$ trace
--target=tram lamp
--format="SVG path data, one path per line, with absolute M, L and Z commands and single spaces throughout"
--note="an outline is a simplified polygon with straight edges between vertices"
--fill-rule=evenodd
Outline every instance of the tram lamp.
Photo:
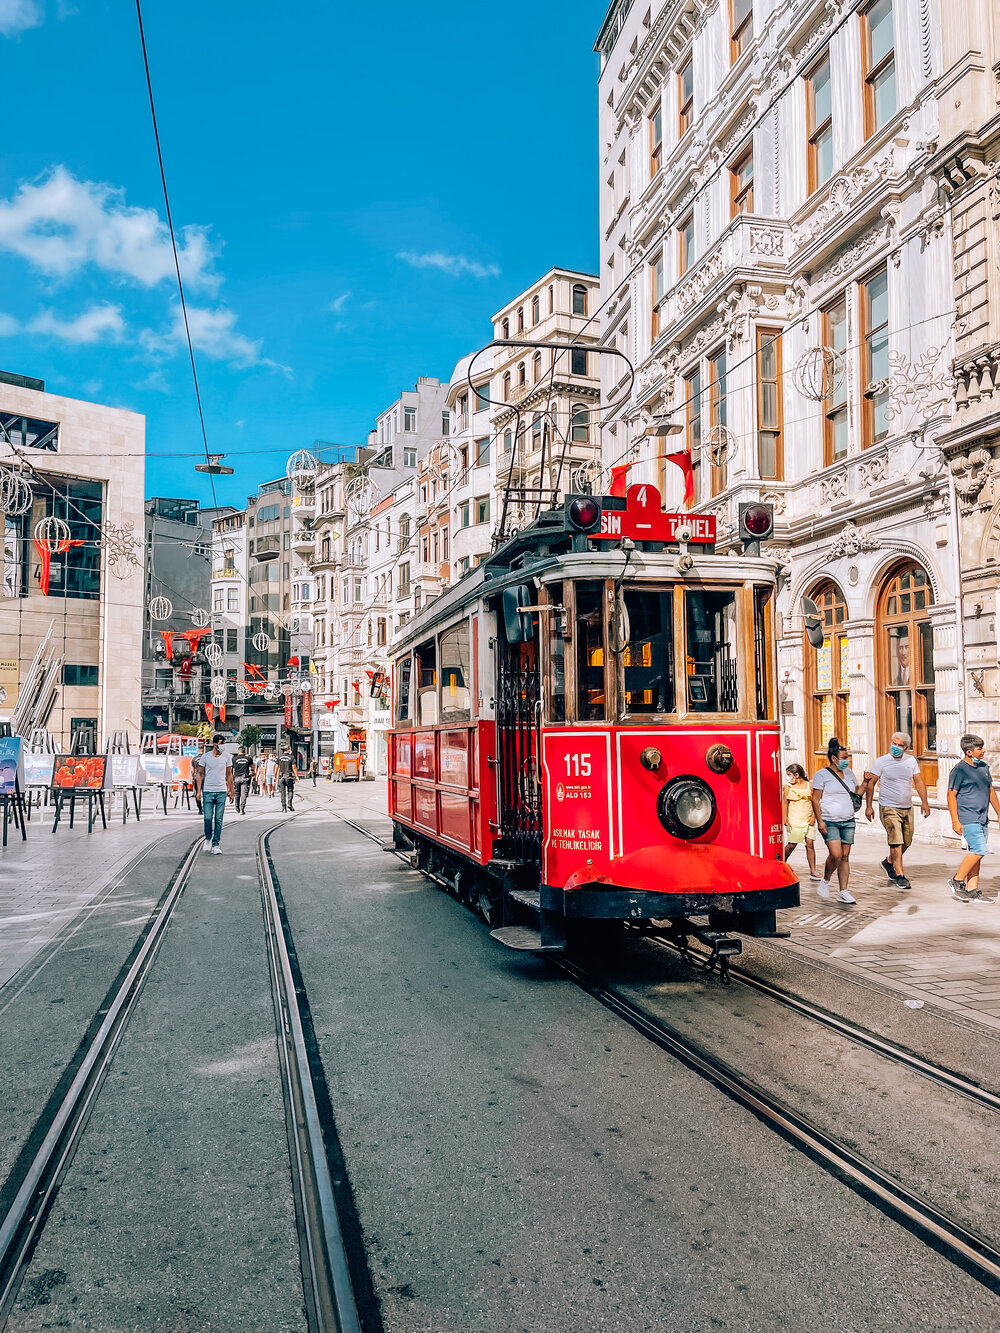
M 597 501 L 589 497 L 583 497 L 572 500 L 568 509 L 570 521 L 579 531 L 590 531 L 597 527 L 601 516 L 601 508 Z
M 818 606 L 811 598 L 803 596 L 801 600 L 801 606 L 806 634 L 809 642 L 815 648 L 821 647 L 825 638 L 823 621 Z
M 714 794 L 708 784 L 701 779 L 691 775 L 684 775 L 673 780 L 662 788 L 657 799 L 657 815 L 662 825 L 670 835 L 686 841 L 698 837 L 706 832 L 716 818 L 717 808 Z
M 220 454 L 207 454 L 205 463 L 195 465 L 195 471 L 205 473 L 212 475 L 231 475 L 235 472 L 232 467 L 222 464 L 221 459 L 226 455 Z
M 683 429 L 682 423 L 664 418 L 656 418 L 652 424 L 645 429 L 644 437 L 661 438 L 676 435 L 681 433 Z
M 738 523 L 739 540 L 743 543 L 745 553 L 755 556 L 760 556 L 760 542 L 773 534 L 773 517 L 773 506 L 757 502 L 739 504 Z

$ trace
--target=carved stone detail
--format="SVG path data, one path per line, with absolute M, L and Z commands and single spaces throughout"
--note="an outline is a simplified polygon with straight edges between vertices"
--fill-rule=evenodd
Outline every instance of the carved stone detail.
M 862 461 L 858 467 L 858 490 L 864 490 L 887 481 L 889 477 L 889 461 L 887 452 L 868 460 Z
M 963 515 L 991 508 L 992 493 L 995 488 L 995 464 L 991 453 L 987 449 L 979 447 L 970 451 L 968 455 L 955 458 L 950 462 L 950 470 L 955 481 L 955 486 Z
M 827 554 L 831 560 L 855 556 L 862 553 L 880 550 L 882 544 L 877 538 L 866 535 L 859 530 L 853 522 L 848 521 L 837 538 L 830 547 Z
M 821 478 L 821 502 L 825 506 L 836 500 L 847 498 L 848 494 L 848 472 L 846 468 Z
M 786 494 L 782 491 L 768 491 L 761 494 L 761 502 L 772 506 L 775 517 L 780 518 L 786 513 L 787 505 Z
M 749 235 L 749 249 L 751 254 L 769 258 L 782 258 L 784 253 L 784 232 L 777 229 L 758 227 L 751 227 Z
M 843 174 L 834 178 L 826 200 L 805 224 L 791 229 L 793 247 L 798 249 L 812 242 L 831 224 L 838 221 L 848 213 L 854 202 L 870 188 L 893 172 L 893 155 L 891 150 L 869 166 L 856 168 L 848 174 Z

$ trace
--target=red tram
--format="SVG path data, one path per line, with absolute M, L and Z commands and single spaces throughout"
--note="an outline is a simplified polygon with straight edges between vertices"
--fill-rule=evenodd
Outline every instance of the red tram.
M 773 566 L 753 554 L 716 556 L 714 517 L 664 513 L 655 487 L 634 485 L 624 497 L 571 497 L 518 534 L 413 619 L 394 651 L 389 800 L 397 845 L 413 847 L 419 865 L 486 916 L 497 939 L 515 948 L 560 950 L 576 923 L 671 919 L 680 929 L 701 930 L 690 918 L 708 916 L 708 927 L 760 936 L 776 934 L 775 911 L 799 904 L 797 878 L 783 861 L 779 739 L 775 700 Z

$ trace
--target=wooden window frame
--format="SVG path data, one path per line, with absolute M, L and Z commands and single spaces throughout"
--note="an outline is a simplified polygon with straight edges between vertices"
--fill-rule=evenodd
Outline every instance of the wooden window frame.
M 654 179 L 662 166 L 663 154 L 663 114 L 662 101 L 658 101 L 647 117 L 648 131 L 649 166 L 649 180 Z
M 843 744 L 847 744 L 849 685 L 841 677 L 841 640 L 848 637 L 843 627 L 847 620 L 847 602 L 842 590 L 834 580 L 824 579 L 807 594 L 818 604 L 824 628 L 824 639 L 829 639 L 831 646 L 831 688 L 820 692 L 818 685 L 819 649 L 813 648 L 803 630 L 803 660 L 805 664 L 805 683 L 804 696 L 807 713 L 805 719 L 806 751 L 818 768 L 825 761 L 826 744 L 822 736 L 822 698 L 828 694 L 832 697 L 833 732 Z M 843 614 L 838 621 L 836 611 L 843 607 Z
M 772 328 L 757 328 L 756 333 L 756 364 L 758 427 L 758 470 L 762 479 L 773 480 L 783 480 L 783 422 L 782 337 L 781 330 Z M 777 418 L 775 429 L 766 432 L 775 434 L 775 463 L 773 473 L 766 475 L 761 464 L 760 437 L 763 432 L 763 384 L 775 383 Z M 775 376 L 773 380 L 764 378 L 761 372 L 761 344 L 763 340 L 773 342 L 775 354 Z
M 717 426 L 727 426 L 728 406 L 728 352 L 724 343 L 717 351 L 709 356 L 709 427 L 710 431 Z M 724 456 L 718 464 L 710 455 L 710 493 L 712 497 L 719 495 L 726 489 L 728 482 L 728 463 Z M 721 359 L 725 364 L 723 375 L 727 380 L 724 392 L 720 385 L 720 377 L 717 368 Z
M 817 72 L 826 64 L 830 73 L 832 87 L 832 67 L 829 48 L 818 58 L 805 76 L 806 86 L 807 114 L 807 147 L 808 169 L 807 191 L 810 195 L 832 177 L 833 171 L 831 163 L 831 175 L 822 181 L 818 180 L 818 141 L 828 129 L 832 135 L 832 90 L 830 115 L 817 125 L 815 118 L 815 96 L 814 83 Z
M 694 215 L 691 211 L 677 224 L 678 252 L 678 276 L 682 276 L 694 266 L 695 258 L 693 253 L 689 264 L 687 254 L 687 246 L 685 242 L 685 234 L 690 226 L 692 237 L 691 251 L 695 250 L 694 241 Z
M 686 448 L 691 458 L 693 477 L 693 505 L 699 504 L 701 499 L 701 461 L 702 423 L 702 378 L 700 365 L 696 365 L 683 379 L 685 402 L 684 436 Z M 664 480 L 663 493 L 666 494 L 666 472 L 668 465 L 665 459 L 663 463 Z M 695 430 L 697 424 L 697 439 Z
M 842 413 L 849 420 L 848 404 L 846 394 L 842 405 L 835 407 L 832 395 L 823 399 L 824 466 L 843 461 L 847 456 L 847 452 L 840 456 L 835 456 L 834 448 L 835 440 L 834 418 Z M 832 313 L 837 306 L 843 305 L 845 330 L 847 321 L 847 303 L 846 292 L 842 292 L 836 301 L 831 302 L 821 310 L 822 327 L 822 346 L 834 351 L 830 322 Z M 845 333 L 845 347 L 848 340 Z
M 876 64 L 872 66 L 872 51 L 870 13 L 879 0 L 872 0 L 860 11 L 862 58 L 864 133 L 866 142 L 881 128 L 876 123 L 875 83 L 891 64 L 895 68 L 895 59 L 894 0 L 890 4 L 890 22 L 893 32 L 893 43 L 884 56 Z
M 730 32 L 730 60 L 731 66 L 735 64 L 753 41 L 754 31 L 753 25 L 754 15 L 753 0 L 749 4 L 748 12 L 742 20 L 737 22 L 735 0 L 729 0 Z
M 680 65 L 677 72 L 678 128 L 678 139 L 682 139 L 694 122 L 694 87 L 692 55 L 689 51 L 687 59 Z M 687 70 L 691 71 L 691 94 L 685 99 L 684 90 L 684 81 Z
M 869 392 L 868 385 L 872 382 L 871 365 L 871 339 L 878 332 L 884 329 L 888 337 L 889 323 L 889 298 L 888 265 L 884 264 L 858 282 L 861 361 L 862 423 L 861 449 L 868 449 L 888 438 L 890 431 L 887 423 L 885 433 L 876 441 L 874 431 L 876 397 L 882 397 Z M 875 327 L 870 325 L 868 288 L 881 277 L 885 277 L 886 287 L 886 322 Z
M 892 695 L 902 693 L 910 694 L 912 752 L 920 767 L 921 775 L 929 788 L 936 787 L 938 780 L 938 752 L 926 749 L 928 716 L 927 695 L 932 694 L 936 712 L 936 681 L 926 682 L 918 679 L 923 656 L 915 651 L 920 639 L 918 624 L 929 624 L 933 635 L 933 618 L 930 613 L 935 604 L 933 586 L 927 570 L 918 561 L 907 559 L 894 564 L 883 578 L 876 606 L 875 628 L 876 638 L 875 660 L 878 704 L 877 737 L 879 752 L 884 753 L 895 728 Z M 887 614 L 887 604 L 896 582 L 903 574 L 915 570 L 924 576 L 926 593 L 924 608 L 891 615 Z M 907 625 L 910 654 L 910 682 L 903 686 L 891 686 L 889 637 L 884 631 L 892 625 Z
M 660 306 L 665 292 L 664 271 L 664 256 L 662 251 L 650 262 L 650 266 L 651 334 L 651 342 L 655 343 L 660 333 Z M 659 270 L 659 285 L 657 281 L 657 270 Z M 659 295 L 657 291 L 658 284 L 660 288 Z
M 753 173 L 754 161 L 753 144 L 731 164 L 729 169 L 730 181 L 730 213 L 731 221 L 743 213 L 753 213 L 754 177 Z M 751 171 L 749 182 L 741 184 L 742 172 L 749 162 Z

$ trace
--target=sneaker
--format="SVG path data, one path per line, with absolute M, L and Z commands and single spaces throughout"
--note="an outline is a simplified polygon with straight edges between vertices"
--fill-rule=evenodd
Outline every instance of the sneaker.
M 897 888 L 901 890 L 909 890 L 911 887 L 911 883 L 905 875 L 900 875 L 895 877 L 894 883 Z
M 847 889 L 842 889 L 838 892 L 837 901 L 842 904 L 852 905 L 856 903 L 856 900 Z
M 897 876 L 892 864 L 888 858 L 884 858 L 880 863 L 884 870 L 889 881 L 895 883 L 897 880 Z
M 203 844 L 203 850 L 207 852 L 212 850 L 212 844 L 210 840 L 206 839 Z
M 974 895 L 967 890 L 965 882 L 952 877 L 948 881 L 953 897 L 960 902 L 969 902 L 974 900 Z
M 221 848 L 218 846 L 211 846 L 211 853 L 216 855 L 221 854 Z
M 817 893 L 820 898 L 825 899 L 829 899 L 831 886 L 828 881 L 821 879 L 817 886 Z

